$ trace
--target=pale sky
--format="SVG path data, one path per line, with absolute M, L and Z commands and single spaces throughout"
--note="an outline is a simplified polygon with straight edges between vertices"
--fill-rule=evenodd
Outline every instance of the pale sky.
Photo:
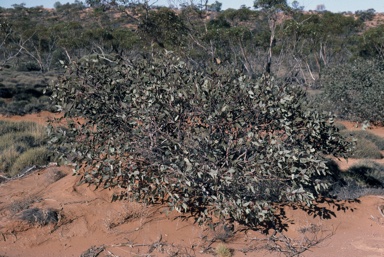
M 327 10 L 334 12 L 351 11 L 353 12 L 357 10 L 366 10 L 372 8 L 379 12 L 384 12 L 384 0 L 298 0 L 299 4 L 305 7 L 305 10 L 315 10 L 317 5 L 324 4 Z M 3 7 L 10 8 L 14 4 L 18 4 L 25 3 L 26 7 L 41 6 L 41 5 L 48 8 L 53 8 L 54 3 L 58 1 L 63 4 L 68 3 L 68 2 L 73 4 L 74 0 L 0 0 L 0 6 Z M 252 8 L 254 0 L 217 0 L 223 4 L 223 9 L 229 8 L 233 8 L 237 9 L 243 4 Z M 161 5 L 168 6 L 170 2 L 172 3 L 185 2 L 189 2 L 192 0 L 158 0 L 157 5 Z M 198 3 L 202 0 L 194 0 L 195 3 Z M 150 0 L 151 4 L 157 0 Z M 209 0 L 210 4 L 216 0 Z M 294 0 L 288 0 L 288 3 L 292 2 Z M 86 0 L 79 0 L 82 1 Z

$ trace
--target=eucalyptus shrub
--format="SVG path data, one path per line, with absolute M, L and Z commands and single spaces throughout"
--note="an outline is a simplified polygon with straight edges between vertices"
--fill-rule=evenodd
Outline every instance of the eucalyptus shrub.
M 298 201 L 310 203 L 320 192 L 328 187 L 325 179 L 328 173 L 324 155 L 343 155 L 348 145 L 342 140 L 333 124 L 333 120 L 305 108 L 303 91 L 296 87 L 278 83 L 271 77 L 265 76 L 255 80 L 237 71 L 221 70 L 196 70 L 173 54 L 160 54 L 148 59 L 141 58 L 134 61 L 122 60 L 110 65 L 86 63 L 69 67 L 67 71 L 52 88 L 54 101 L 65 111 L 65 117 L 82 117 L 85 122 L 70 122 L 68 129 L 52 126 L 51 143 L 62 156 L 71 156 L 78 165 L 74 172 L 80 175 L 83 182 L 106 188 L 121 187 L 121 193 L 115 195 L 114 199 L 131 199 L 147 203 L 165 202 L 180 212 L 192 212 L 199 222 L 209 221 L 212 215 L 252 226 L 274 219 L 274 204 Z
M 360 121 L 368 120 L 374 123 L 384 124 L 384 65 L 383 61 L 358 59 L 353 62 L 329 68 L 325 72 L 322 76 L 322 82 L 324 91 L 323 95 L 325 100 L 335 113 L 342 118 Z

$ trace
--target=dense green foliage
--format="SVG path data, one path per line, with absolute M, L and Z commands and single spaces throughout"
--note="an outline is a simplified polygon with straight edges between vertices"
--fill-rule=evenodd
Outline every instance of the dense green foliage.
M 122 188 L 122 193 L 115 198 L 128 198 L 149 203 L 164 201 L 178 211 L 195 213 L 199 221 L 204 221 L 213 214 L 226 219 L 252 225 L 274 219 L 274 204 L 301 201 L 309 203 L 328 186 L 324 179 L 328 173 L 324 155 L 344 155 L 348 145 L 341 138 L 333 124 L 333 120 L 306 108 L 304 93 L 300 88 L 275 81 L 272 77 L 265 75 L 258 79 L 253 79 L 237 70 L 222 66 L 206 70 L 195 68 L 175 55 L 169 53 L 131 60 L 119 60 L 114 63 L 95 65 L 96 60 L 71 66 L 57 84 L 52 87 L 54 100 L 65 112 L 66 117 L 84 117 L 85 123 L 71 123 L 69 129 L 52 127 L 51 143 L 64 158 L 70 151 L 74 162 L 78 164 L 76 171 L 84 182 L 107 188 L 118 186 Z

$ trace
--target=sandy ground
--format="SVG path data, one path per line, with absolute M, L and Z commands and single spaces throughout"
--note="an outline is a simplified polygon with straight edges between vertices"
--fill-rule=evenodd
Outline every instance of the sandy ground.
M 48 123 L 46 122 L 51 119 L 62 117 L 62 114 L 60 113 L 53 113 L 46 111 L 42 111 L 42 112 L 35 114 L 29 114 L 22 116 L 8 116 L 0 115 L 0 120 L 11 121 L 23 121 L 36 122 L 36 123 L 44 125 Z
M 267 239 L 272 235 L 267 236 L 257 231 L 243 230 L 242 226 L 235 224 L 234 233 L 228 232 L 222 226 L 215 230 L 195 224 L 193 219 L 168 210 L 165 205 L 147 206 L 125 201 L 111 202 L 112 190 L 97 190 L 86 185 L 78 185 L 79 176 L 72 176 L 72 168 L 52 166 L 44 169 L 35 171 L 19 179 L 0 184 L 0 256 L 173 256 L 217 256 L 216 249 L 220 243 L 232 250 L 233 256 L 285 256 L 275 251 L 269 251 L 262 247 L 269 243 L 270 247 L 277 246 Z M 384 256 L 384 196 L 366 196 L 356 201 L 349 202 L 319 203 L 314 212 L 302 210 L 287 206 L 283 210 L 281 219 L 286 229 L 283 233 L 275 236 L 283 241 L 279 245 L 283 247 L 287 243 L 298 248 L 314 244 L 301 256 Z M 58 223 L 45 225 L 31 224 L 22 220 L 24 210 L 43 210 L 45 214 L 54 213 Z M 370 131 L 384 136 L 384 128 L 377 128 Z M 286 241 L 283 236 L 289 236 L 293 241 Z M 44 115 L 40 115 L 41 122 L 44 122 Z M 36 121 L 36 117 L 28 116 L 31 120 Z M 66 175 L 61 178 L 60 174 Z
M 101 252 L 99 256 L 213 256 L 220 239 L 225 239 L 227 247 L 234 250 L 234 256 L 277 256 L 279 254 L 260 249 L 266 237 L 258 232 L 252 231 L 239 231 L 232 236 L 219 229 L 215 232 L 205 226 L 201 227 L 193 223 L 193 219 L 186 219 L 174 212 L 169 212 L 165 206 L 144 206 L 138 203 L 122 202 L 111 203 L 112 190 L 96 190 L 86 185 L 77 185 L 78 177 L 72 175 L 69 167 L 51 167 L 33 173 L 17 180 L 7 182 L 0 185 L 0 254 L 6 256 L 79 256 L 93 246 L 100 247 Z M 286 206 L 283 221 L 287 228 L 284 234 L 296 239 L 295 244 L 304 244 L 310 240 L 314 242 L 323 241 L 306 251 L 302 256 L 384 256 L 384 217 L 378 208 L 384 208 L 384 197 L 376 196 L 366 196 L 354 202 L 319 203 L 320 212 L 312 214 Z M 21 206 L 27 206 L 31 209 L 36 207 L 42 210 L 55 209 L 59 214 L 59 223 L 44 226 L 30 224 L 19 219 L 23 212 Z M 56 181 L 58 171 L 63 172 L 68 175 Z M 329 219 L 322 207 L 329 209 Z M 234 230 L 240 230 L 241 226 L 236 225 Z M 304 235 L 301 231 L 308 231 Z

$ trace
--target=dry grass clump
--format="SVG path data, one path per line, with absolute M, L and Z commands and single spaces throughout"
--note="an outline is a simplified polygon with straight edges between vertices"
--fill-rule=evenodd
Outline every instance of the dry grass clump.
M 107 217 L 105 221 L 104 220 L 105 227 L 109 230 L 113 229 L 121 225 L 133 220 L 137 220 L 139 219 L 141 224 L 140 226 L 144 223 L 146 218 L 147 218 L 151 215 L 148 207 L 144 205 L 139 203 L 132 202 L 130 203 L 121 205 L 120 210 L 109 210 L 107 213 Z
M 352 152 L 349 157 L 353 158 L 364 159 L 368 158 L 369 159 L 381 159 L 382 155 L 379 148 L 378 148 L 376 144 L 369 140 L 365 139 L 361 138 L 363 139 L 358 139 L 356 142 L 356 147 Z
M 354 137 L 358 139 L 365 139 L 370 141 L 376 145 L 380 150 L 384 150 L 384 138 L 381 137 L 369 132 L 370 131 L 363 130 L 359 130 L 361 131 L 349 131 L 349 134 Z
M 351 140 L 354 139 L 356 140 L 356 144 L 353 150 L 350 152 L 348 157 L 362 159 L 366 158 L 373 159 L 380 159 L 383 157 L 380 151 L 384 149 L 384 140 L 381 138 L 373 134 L 366 131 L 347 131 L 345 130 L 340 133 L 345 137 Z
M 32 148 L 26 151 L 19 156 L 18 157 L 14 162 L 12 166 L 9 171 L 9 175 L 12 176 L 16 175 L 22 170 L 27 167 L 30 167 L 35 165 L 38 166 L 45 165 L 49 159 L 49 152 L 46 147 L 42 147 Z
M 49 162 L 50 154 L 46 148 L 46 143 L 47 139 L 46 128 L 35 123 L 31 122 L 16 122 L 0 121 L 0 171 L 5 173 L 9 176 L 15 176 L 25 168 L 37 165 L 44 165 Z
M 12 146 L 0 151 L 0 171 L 7 173 L 8 173 L 9 170 L 11 166 L 15 161 L 20 154 L 16 149 L 16 147 L 14 146 Z
M 215 254 L 216 252 L 217 256 L 222 257 L 231 257 L 233 255 L 233 251 L 225 245 L 223 244 L 218 244 L 215 250 Z

